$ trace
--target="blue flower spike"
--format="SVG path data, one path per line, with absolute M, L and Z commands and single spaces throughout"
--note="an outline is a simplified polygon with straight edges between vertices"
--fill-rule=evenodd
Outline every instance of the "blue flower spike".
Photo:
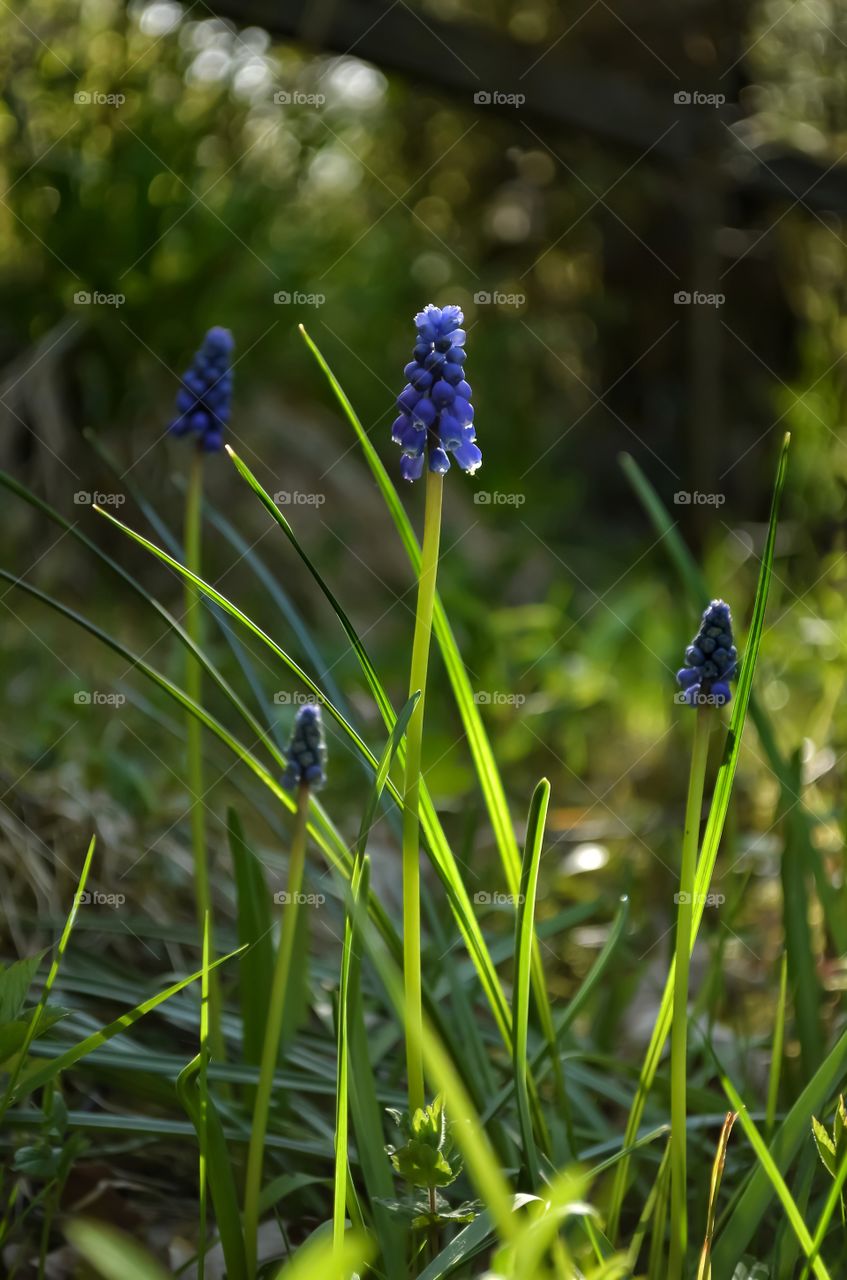
M 320 708 L 317 704 L 306 704 L 298 710 L 291 739 L 286 754 L 288 764 L 282 780 L 283 786 L 290 791 L 301 785 L 316 789 L 325 784 L 326 746 Z
M 442 308 L 429 304 L 415 318 L 417 337 L 412 359 L 404 371 L 408 381 L 397 400 L 399 415 L 393 424 L 392 440 L 402 448 L 400 471 L 409 482 L 420 479 L 426 464 L 431 472 L 444 474 L 451 468 L 449 453 L 463 471 L 472 475 L 482 464 L 482 454 L 476 443 L 472 390 L 464 375 L 466 333 L 462 328 L 463 314 L 459 306 L 449 305 Z
M 230 331 L 219 326 L 209 329 L 189 369 L 183 375 L 181 388 L 176 397 L 176 408 L 178 415 L 170 424 L 169 431 L 179 437 L 194 435 L 198 448 L 208 452 L 216 452 L 222 448 L 224 430 L 229 420 L 232 391 L 232 356 L 234 349 L 234 340 Z
M 732 617 L 729 606 L 723 600 L 713 600 L 703 614 L 700 629 L 685 654 L 686 666 L 679 670 L 676 679 L 682 691 L 679 700 L 690 706 L 721 706 L 731 701 L 730 681 L 736 677 L 738 657 L 733 641 Z

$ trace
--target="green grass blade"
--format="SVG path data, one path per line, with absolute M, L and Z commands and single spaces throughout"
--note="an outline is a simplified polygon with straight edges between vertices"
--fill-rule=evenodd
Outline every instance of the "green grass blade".
M 709 588 L 700 569 L 683 540 L 676 525 L 652 485 L 634 459 L 629 454 L 622 454 L 620 459 L 622 468 L 662 540 L 679 574 L 680 583 L 695 610 L 699 610 L 710 596 Z M 794 837 L 802 843 L 806 864 L 813 867 L 819 896 L 825 913 L 828 926 L 839 953 L 847 952 L 847 898 L 830 883 L 811 836 L 810 815 L 802 804 L 793 810 L 793 820 L 798 827 Z M 776 775 L 784 794 L 783 802 L 787 811 L 793 801 L 789 766 L 779 749 L 771 721 L 755 696 L 751 695 L 750 714 L 770 767 Z
M 53 1080 L 58 1074 L 72 1066 L 117 1035 L 126 1030 L 166 1001 L 202 977 L 202 968 L 169 986 L 104 1026 L 44 1065 L 25 1075 L 19 1082 L 14 1097 L 15 1102 Z M 209 967 L 210 972 L 240 954 L 242 949 L 238 949 L 215 961 Z
M 179 621 L 158 601 L 118 562 L 113 559 L 79 528 L 67 520 L 51 506 L 5 472 L 0 471 L 0 485 L 11 491 L 74 538 L 102 563 L 112 571 L 164 620 L 183 645 L 192 655 L 251 729 L 256 741 L 263 744 L 279 767 L 284 770 L 287 762 L 275 743 L 268 728 L 260 723 L 201 647 L 197 645 Z
M 451 849 L 436 814 L 427 787 L 421 786 L 421 818 L 427 845 L 435 868 L 444 885 L 450 904 L 491 1006 L 504 1042 L 511 1048 L 511 1017 L 508 1005 Z M 243 625 L 252 634 L 269 648 L 316 697 L 350 738 L 356 749 L 374 770 L 377 766 L 377 760 L 355 730 L 324 693 L 286 652 L 236 606 L 213 587 L 141 535 L 98 506 L 101 517 L 107 520 L 185 579 L 189 581 Z M 396 787 L 389 781 L 386 785 L 397 803 L 402 805 L 402 799 Z
M 770 1063 L 766 1115 L 766 1137 L 769 1142 L 775 1127 L 783 1056 L 787 990 L 787 954 L 783 952 L 780 968 L 780 979 Z
M 784 1175 L 804 1143 L 808 1143 L 813 1115 L 820 1113 L 834 1092 L 841 1086 L 847 1066 L 847 1032 L 844 1032 L 793 1105 L 778 1129 L 769 1147 L 771 1158 L 780 1174 Z M 713 1252 L 713 1263 L 716 1276 L 731 1275 L 736 1262 L 743 1254 L 768 1209 L 774 1195 L 772 1182 L 763 1168 L 757 1168 L 736 1200 L 727 1222 L 719 1234 Z
M 225 1134 L 213 1098 L 206 1092 L 205 1108 L 198 1086 L 201 1073 L 201 1051 L 180 1073 L 176 1083 L 177 1093 L 184 1110 L 189 1117 L 203 1146 L 206 1162 L 206 1168 L 218 1232 L 226 1264 L 228 1280 L 246 1280 L 247 1271 L 237 1189 Z M 201 1234 L 200 1241 L 201 1257 L 204 1241 Z
M 805 1078 L 810 1078 L 822 1060 L 824 1048 L 824 1034 L 821 1022 L 821 989 L 817 974 L 815 953 L 809 919 L 810 905 L 807 878 L 807 864 L 798 823 L 795 819 L 798 803 L 794 797 L 802 797 L 802 764 L 800 754 L 798 750 L 792 754 L 789 766 L 793 796 L 789 799 L 784 789 L 781 793 L 781 806 L 784 812 L 783 824 L 785 843 L 780 869 L 782 884 L 784 933 L 793 1010 Z
M 270 976 L 273 966 L 273 952 L 271 899 L 260 862 L 246 842 L 240 819 L 234 809 L 228 808 L 227 819 L 229 846 L 233 862 L 237 907 L 237 935 L 239 944 L 247 947 L 239 961 L 239 993 L 241 1005 L 243 1061 L 258 1065 L 261 1059 L 266 1013 L 270 997 Z
M 532 950 L 538 879 L 550 793 L 550 782 L 544 777 L 536 786 L 530 805 L 516 916 L 515 937 L 515 968 L 513 1006 L 513 1060 L 514 1082 L 521 1134 L 530 1190 L 536 1190 L 540 1183 L 540 1165 L 534 1137 L 527 1083 L 530 1070 L 527 1060 L 527 1047 Z
M 367 898 L 369 879 L 369 863 L 367 857 L 357 860 L 351 884 L 351 905 L 346 917 L 338 1002 L 337 1068 L 333 1218 L 333 1239 L 336 1260 L 342 1256 L 346 1229 L 346 1212 L 348 1181 L 348 1123 L 349 1107 L 348 1084 L 350 1062 L 348 1029 L 351 998 L 351 968 L 353 947 L 359 931 L 360 897 Z M 352 978 L 354 985 L 358 975 L 358 969 Z
M 762 634 L 773 563 L 779 511 L 786 476 L 789 440 L 786 435 L 779 455 L 766 542 L 748 635 L 722 761 L 718 772 L 697 866 L 690 947 L 693 951 L 705 906 L 731 796 Z M 672 1019 L 675 966 L 672 961 L 660 1008 L 642 1068 L 638 1088 L 627 1123 L 623 1145 L 630 1145 L 638 1131 L 648 1095 L 653 1083 L 670 1029 Z M 615 1238 L 629 1173 L 629 1159 L 619 1165 L 613 1189 L 609 1215 L 609 1234 Z M 710 597 L 708 592 L 703 601 L 703 607 Z
M 95 849 L 96 837 L 92 835 L 88 848 L 72 904 L 63 929 L 56 952 L 43 987 L 41 996 L 28 1022 L 26 1032 L 14 1066 L 10 1075 L 0 1108 L 0 1124 L 15 1094 L 18 1081 L 31 1045 L 37 1034 L 41 1019 L 68 945 L 87 880 Z
M 517 895 L 521 871 L 521 859 L 502 783 L 462 657 L 440 598 L 436 592 L 433 620 L 434 634 L 445 665 L 477 772 L 510 893 Z M 415 576 L 420 576 L 421 549 L 396 489 L 346 395 L 321 352 L 301 324 L 300 329 L 306 343 L 324 374 L 357 438 L 404 546 Z M 548 996 L 539 949 L 534 945 L 532 962 L 533 990 L 543 1033 L 547 1043 L 562 1105 L 567 1105 Z
M 310 1238 L 297 1252 L 294 1258 L 275 1274 L 274 1280 L 351 1280 L 365 1271 L 366 1265 L 374 1252 L 370 1240 L 354 1233 L 347 1233 L 341 1258 L 334 1257 L 334 1246 L 331 1237 Z
M 80 1255 L 106 1280 L 168 1280 L 168 1274 L 153 1257 L 130 1237 L 116 1228 L 100 1221 L 77 1219 L 68 1223 L 65 1228 L 67 1238 Z
M 807 1258 L 811 1258 L 815 1251 L 811 1235 L 773 1156 L 755 1126 L 740 1096 L 730 1080 L 723 1074 L 721 1082 L 730 1104 L 737 1113 L 739 1122 L 756 1154 L 763 1172 L 780 1202 L 784 1213 L 796 1235 L 801 1247 Z M 811 1264 L 818 1280 L 831 1280 L 830 1273 L 818 1255 Z M 724 1274 L 715 1258 L 717 1275 Z

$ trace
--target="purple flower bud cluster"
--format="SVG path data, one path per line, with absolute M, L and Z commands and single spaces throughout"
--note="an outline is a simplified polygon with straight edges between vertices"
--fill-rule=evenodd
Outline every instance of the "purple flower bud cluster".
M 306 704 L 298 710 L 292 735 L 286 754 L 288 765 L 281 783 L 289 790 L 293 790 L 302 783 L 316 789 L 325 783 L 326 748 L 320 708 L 317 704 Z
M 686 666 L 677 672 L 677 682 L 683 691 L 682 700 L 689 705 L 723 705 L 731 700 L 730 681 L 736 676 L 737 662 L 737 651 L 733 643 L 732 619 L 729 606 L 721 600 L 713 600 L 704 612 L 699 631 L 685 653 Z
M 192 434 L 196 437 L 198 446 L 209 453 L 220 450 L 223 443 L 223 431 L 229 419 L 232 390 L 231 358 L 234 348 L 234 341 L 230 330 L 217 326 L 209 330 L 190 367 L 182 377 L 182 386 L 176 397 L 177 417 L 170 423 L 169 432 L 180 437 Z
M 464 371 L 466 334 L 462 328 L 463 314 L 459 306 L 451 305 L 441 308 L 429 304 L 415 318 L 417 337 L 412 360 L 404 369 L 408 382 L 396 401 L 400 412 L 393 425 L 392 440 L 402 448 L 401 473 L 408 482 L 420 478 L 426 460 L 430 471 L 443 474 L 450 469 L 449 452 L 465 473 L 472 474 L 481 466 L 482 454 L 476 443 L 471 387 L 465 379 Z

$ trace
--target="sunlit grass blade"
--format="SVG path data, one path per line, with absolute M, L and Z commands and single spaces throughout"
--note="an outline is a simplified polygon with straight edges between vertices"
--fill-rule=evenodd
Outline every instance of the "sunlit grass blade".
M 637 1274 L 638 1259 L 651 1222 L 655 1220 L 663 1189 L 666 1196 L 670 1169 L 670 1143 L 668 1142 L 658 1168 L 656 1179 L 644 1201 L 640 1216 L 630 1239 L 626 1255 L 630 1273 Z M 665 1238 L 662 1232 L 662 1245 Z
M 697 865 L 690 946 L 693 951 L 705 906 L 731 796 L 762 634 L 772 571 L 779 511 L 786 476 L 789 440 L 786 435 L 779 456 L 767 535 L 750 626 L 746 640 L 729 729 L 708 815 Z M 647 1098 L 655 1077 L 671 1025 L 675 976 L 675 965 L 671 963 L 660 1008 L 641 1071 L 638 1088 L 630 1111 L 623 1144 L 630 1145 L 638 1131 Z M 615 1239 L 629 1174 L 629 1160 L 619 1165 L 613 1189 L 609 1215 L 609 1234 Z
M 755 1126 L 739 1094 L 728 1077 L 722 1075 L 721 1082 L 731 1106 L 737 1112 L 738 1120 L 755 1152 L 761 1166 L 760 1170 L 768 1180 L 774 1193 L 779 1200 L 784 1213 L 796 1235 L 802 1249 L 807 1258 L 812 1258 L 815 1252 L 811 1235 L 774 1158 Z M 811 1267 L 819 1280 L 833 1280 L 821 1257 L 815 1256 Z M 716 1273 L 723 1276 L 724 1272 L 718 1265 L 716 1256 Z
M 169 986 L 104 1026 L 54 1059 L 24 1075 L 17 1085 L 13 1100 L 17 1101 L 53 1080 L 57 1075 L 71 1067 L 115 1036 L 128 1029 L 163 1003 L 202 977 L 202 968 Z M 210 971 L 218 968 L 241 953 L 242 947 L 215 961 L 209 967 Z
M 502 782 L 459 648 L 440 598 L 436 592 L 433 619 L 433 629 L 448 675 L 477 772 L 510 893 L 517 895 L 521 871 L 521 859 Z M 355 434 L 402 541 L 414 573 L 419 576 L 421 567 L 421 548 L 396 489 L 345 393 L 320 350 L 301 325 L 300 330 L 309 349 L 315 357 Z M 567 1105 L 560 1063 L 556 1048 L 552 1016 L 539 948 L 534 944 L 532 962 L 533 990 L 542 1030 L 546 1040 L 562 1106 Z
M 43 986 L 41 995 L 29 1020 L 23 1042 L 11 1071 L 0 1107 L 0 1124 L 5 1115 L 13 1097 L 31 1045 L 37 1034 L 41 1020 L 70 939 L 87 881 L 96 845 L 96 837 L 92 835 L 70 909 L 52 962 Z
M 770 1158 L 781 1175 L 785 1174 L 803 1144 L 810 1141 L 812 1117 L 823 1109 L 833 1094 L 842 1085 L 847 1065 L 847 1032 L 844 1032 L 813 1077 L 805 1087 L 778 1128 L 769 1145 Z M 773 1185 L 765 1169 L 760 1167 L 756 1169 L 735 1201 L 727 1222 L 719 1231 L 713 1250 L 713 1264 L 716 1277 L 731 1274 L 736 1262 L 743 1254 L 764 1216 L 775 1194 Z
M 444 886 L 452 909 L 487 996 L 504 1042 L 511 1048 L 511 1015 L 504 993 L 473 911 L 465 885 L 426 788 L 421 786 L 421 817 L 427 845 L 435 868 Z M 349 737 L 356 749 L 373 769 L 377 766 L 376 758 L 355 730 L 319 687 L 279 645 L 228 599 L 165 552 L 100 508 L 96 508 L 104 518 L 184 578 L 189 580 L 271 650 L 315 696 Z M 399 805 L 403 803 L 398 790 L 389 780 L 385 785 Z
M 531 1191 L 537 1190 L 540 1182 L 540 1167 L 533 1129 L 527 1083 L 530 1070 L 527 1058 L 527 1047 L 533 932 L 539 870 L 550 794 L 550 783 L 545 777 L 537 784 L 531 800 L 527 824 L 525 848 L 516 915 L 515 938 L 515 966 L 513 1008 L 513 1066 L 515 1090 L 524 1156 Z
M 168 1280 L 169 1275 L 152 1256 L 127 1234 L 104 1222 L 86 1219 L 77 1219 L 66 1223 L 65 1233 L 71 1244 L 104 1280 Z
M 350 1280 L 362 1273 L 373 1254 L 373 1243 L 366 1237 L 351 1232 L 346 1235 L 341 1256 L 336 1256 L 331 1236 L 322 1236 L 308 1240 L 296 1253 L 293 1259 L 274 1274 L 274 1280 Z
M 718 1195 L 726 1160 L 727 1149 L 732 1128 L 736 1118 L 736 1112 L 728 1112 L 721 1130 L 713 1165 L 709 1190 L 706 1225 L 703 1245 L 698 1266 L 697 1280 L 712 1280 L 711 1248 L 715 1227 Z
M 687 594 L 693 610 L 699 611 L 712 594 L 698 565 L 682 538 L 676 524 L 637 462 L 625 452 L 620 459 L 622 468 L 653 524 L 678 572 L 681 588 Z M 801 802 L 791 812 L 796 826 L 795 839 L 802 844 L 806 864 L 813 868 L 818 892 L 828 924 L 839 953 L 847 952 L 847 898 L 831 884 L 811 836 L 809 813 Z M 769 764 L 779 781 L 783 794 L 783 806 L 788 810 L 794 802 L 789 765 L 781 753 L 770 718 L 753 692 L 750 699 L 750 714 Z

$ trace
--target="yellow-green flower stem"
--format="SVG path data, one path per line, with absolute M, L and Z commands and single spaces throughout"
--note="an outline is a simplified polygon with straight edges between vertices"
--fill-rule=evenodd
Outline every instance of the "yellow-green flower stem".
M 187 779 L 190 798 L 190 819 L 196 905 L 201 947 L 205 946 L 206 926 L 208 922 L 210 954 L 214 955 L 213 933 L 204 806 L 204 779 L 202 753 L 202 724 L 193 714 L 186 717 Z M 198 577 L 202 575 L 202 506 L 204 453 L 198 448 L 193 451 L 186 494 L 184 537 L 185 566 Z M 225 1058 L 225 1051 L 221 1025 L 221 999 L 218 973 L 213 971 L 210 975 L 209 1032 L 211 1052 L 220 1062 Z M 202 642 L 202 618 L 201 595 L 191 582 L 186 580 L 184 592 L 185 617 L 184 627 L 191 640 L 199 647 Z M 185 687 L 189 698 L 202 706 L 202 667 L 191 652 L 186 653 Z
M 678 898 L 674 992 L 671 1039 L 671 1223 L 668 1280 L 681 1280 L 685 1263 L 688 1239 L 687 1222 L 687 1044 L 688 998 L 693 902 L 700 822 L 707 764 L 709 739 L 714 713 L 711 705 L 697 708 L 685 819 Z
M 304 876 L 310 792 L 308 785 L 302 782 L 298 789 L 295 822 L 290 855 L 286 899 L 282 914 L 280 935 L 272 984 L 259 1076 L 255 1098 L 247 1162 L 243 1221 L 245 1250 L 249 1277 L 255 1277 L 257 1268 L 259 1205 L 262 1181 L 264 1150 L 274 1075 L 277 1067 L 285 1007 L 291 969 L 297 921 Z
M 409 687 L 410 696 L 419 690 L 420 697 L 411 716 L 406 733 L 406 754 L 403 796 L 402 864 L 403 868 L 403 924 L 406 1050 L 409 1108 L 412 1114 L 423 1105 L 425 1097 L 422 1040 L 422 995 L 421 972 L 419 797 L 425 696 L 439 552 L 443 485 L 443 476 L 427 470 L 423 541 Z

